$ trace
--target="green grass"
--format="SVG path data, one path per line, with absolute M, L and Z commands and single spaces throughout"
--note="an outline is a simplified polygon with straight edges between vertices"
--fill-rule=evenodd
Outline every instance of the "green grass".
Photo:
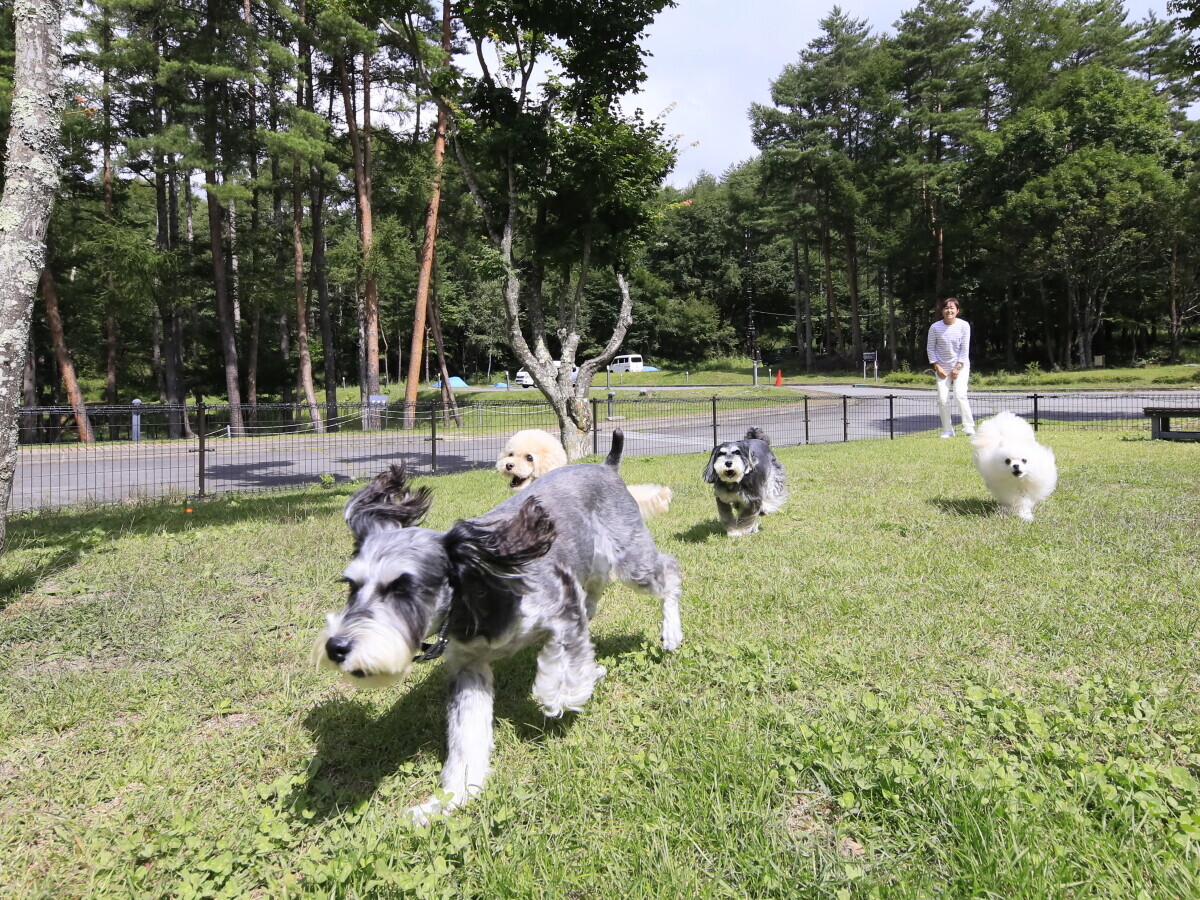
M 759 535 L 731 541 L 719 531 L 700 456 L 625 460 L 626 480 L 667 482 L 677 490 L 671 513 L 650 523 L 661 548 L 682 560 L 686 645 L 669 656 L 657 649 L 657 604 L 622 588 L 610 588 L 593 629 L 606 677 L 583 714 L 546 723 L 528 696 L 535 660 L 530 650 L 497 666 L 495 775 L 481 798 L 443 822 L 412 830 L 400 813 L 433 789 L 444 749 L 441 671 L 436 663 L 386 693 L 356 693 L 306 661 L 323 614 L 341 605 L 337 576 L 350 550 L 341 488 L 183 506 L 68 512 L 12 519 L 0 581 L 0 897 L 451 897 L 644 898 L 1193 897 L 1200 893 L 1200 711 L 1197 694 L 1200 457 L 1196 445 L 1150 441 L 1129 433 L 1049 434 L 1060 463 L 1060 487 L 1029 525 L 998 514 L 970 465 L 967 443 L 924 438 L 781 449 L 792 497 Z M 435 478 L 434 528 L 490 508 L 506 494 L 492 471 Z
M 996 372 L 971 372 L 971 387 L 975 389 L 1113 389 L 1126 390 L 1200 386 L 1200 366 L 1191 365 L 1133 367 L 1053 372 L 1042 372 L 1038 366 L 1030 366 L 1020 373 Z M 921 372 L 894 372 L 881 379 L 886 385 L 932 385 L 932 377 Z

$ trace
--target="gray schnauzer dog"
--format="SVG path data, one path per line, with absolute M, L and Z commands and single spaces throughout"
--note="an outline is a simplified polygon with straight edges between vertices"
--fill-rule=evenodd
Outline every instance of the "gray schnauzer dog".
M 344 611 L 331 614 L 312 651 L 315 662 L 338 671 L 358 686 L 382 686 L 400 679 L 416 663 L 444 654 L 448 681 L 448 755 L 441 774 L 441 792 L 407 812 L 418 823 L 461 804 L 484 787 L 493 747 L 493 662 L 544 638 L 532 694 L 548 717 L 583 708 L 606 669 L 597 664 L 589 624 L 606 585 L 615 580 L 662 600 L 662 647 L 675 651 L 683 641 L 679 609 L 681 582 L 677 560 L 658 551 L 618 470 L 624 435 L 617 430 L 605 464 L 578 464 L 554 469 L 483 516 L 457 522 L 445 533 L 415 526 L 432 506 L 429 488 L 411 488 L 402 466 L 393 466 L 349 499 L 344 516 L 354 537 L 354 556 L 343 572 L 350 591 Z M 437 634 L 434 645 L 422 643 Z
M 723 443 L 714 448 L 703 473 L 704 481 L 714 485 L 717 511 L 729 537 L 758 533 L 760 516 L 780 510 L 787 498 L 784 468 L 772 452 L 768 437 L 761 429 L 751 427 L 743 440 Z

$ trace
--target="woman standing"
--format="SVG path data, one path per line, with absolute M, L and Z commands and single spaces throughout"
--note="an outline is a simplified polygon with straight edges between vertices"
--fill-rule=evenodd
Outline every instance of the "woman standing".
M 975 433 L 973 417 L 967 395 L 970 370 L 969 350 L 970 340 L 970 325 L 964 320 L 959 319 L 960 303 L 956 298 L 945 298 L 938 302 L 937 309 L 941 319 L 932 324 L 928 332 L 927 355 L 937 377 L 938 402 L 942 429 L 941 438 L 950 438 L 954 436 L 950 403 L 951 387 L 959 408 L 963 433 L 970 436 Z

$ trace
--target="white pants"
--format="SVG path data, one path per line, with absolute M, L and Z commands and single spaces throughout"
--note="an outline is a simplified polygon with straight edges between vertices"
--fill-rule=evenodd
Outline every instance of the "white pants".
M 953 431 L 950 397 L 952 387 L 959 408 L 962 428 L 969 432 L 974 432 L 974 420 L 967 395 L 970 366 L 963 366 L 956 379 L 937 377 L 938 405 L 943 433 Z

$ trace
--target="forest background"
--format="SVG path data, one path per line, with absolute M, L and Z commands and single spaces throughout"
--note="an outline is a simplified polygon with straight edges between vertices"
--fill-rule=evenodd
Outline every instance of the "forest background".
M 118 404 L 136 397 L 174 403 L 216 394 L 238 404 L 333 401 L 337 385 L 359 385 L 364 399 L 386 382 L 428 380 L 440 367 L 477 383 L 537 359 L 599 358 L 620 348 L 663 364 L 689 364 L 730 355 L 795 353 L 803 370 L 853 368 L 872 349 L 884 369 L 925 368 L 924 337 L 937 297 L 959 295 L 973 327 L 976 368 L 1088 368 L 1096 364 L 1200 361 L 1200 232 L 1197 125 L 1186 116 L 1200 95 L 1185 3 L 1177 20 L 1131 20 L 1117 0 L 1021 0 L 985 5 L 949 0 L 917 2 L 887 34 L 834 8 L 771 86 L 773 102 L 748 111 L 759 157 L 680 189 L 662 186 L 679 148 L 660 121 L 636 108 L 643 30 L 666 0 L 592 4 L 484 2 L 468 6 L 310 0 L 84 0 L 68 19 L 64 175 L 53 215 L 25 377 L 25 405 L 63 404 L 75 371 L 87 399 Z M 12 3 L 0 4 L 0 133 L 7 134 L 12 85 Z

